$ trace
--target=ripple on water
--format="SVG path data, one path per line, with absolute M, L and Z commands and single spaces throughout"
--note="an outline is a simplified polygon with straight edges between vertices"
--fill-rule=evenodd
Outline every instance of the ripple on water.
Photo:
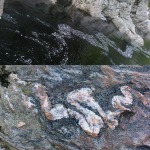
M 141 48 L 136 48 L 127 44 L 127 43 L 122 40 L 114 38 L 110 39 L 101 33 L 97 33 L 93 35 L 83 32 L 81 28 L 74 27 L 73 23 L 69 19 L 63 18 L 60 19 L 55 16 L 51 16 L 37 11 L 32 10 L 18 3 L 14 3 L 5 5 L 5 10 L 3 16 L 1 21 L 0 19 L 0 60 L 1 64 L 150 64 L 150 46 Z

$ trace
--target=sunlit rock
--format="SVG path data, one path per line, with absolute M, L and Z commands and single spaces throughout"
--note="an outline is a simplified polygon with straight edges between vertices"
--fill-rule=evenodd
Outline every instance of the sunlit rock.
M 19 84 L 24 85 L 26 85 L 26 82 L 21 80 L 21 79 L 18 78 L 17 74 L 11 73 L 9 76 L 8 81 L 12 83 L 10 84 L 12 84 L 16 82 Z
M 36 107 L 34 106 L 36 105 L 31 102 L 32 98 L 27 96 L 23 94 L 21 94 L 22 99 L 21 99 L 24 106 L 29 109 L 33 107 Z
M 150 36 L 150 26 L 149 13 L 149 9 L 148 5 L 149 1 L 147 0 L 143 0 L 136 2 L 139 4 L 135 6 L 134 7 L 133 11 L 136 12 L 135 15 L 132 16 L 134 22 L 137 28 L 138 29 L 144 33 L 146 37 Z
M 97 0 L 93 1 L 89 0 L 72 0 L 72 5 L 76 7 L 76 8 L 84 11 L 88 13 L 93 17 L 95 17 L 99 18 L 103 20 L 107 20 L 106 19 L 104 16 L 103 14 L 102 16 L 102 10 L 104 9 L 103 6 L 103 0 Z
M 134 96 L 135 97 L 140 101 L 142 101 L 140 102 L 144 104 L 142 105 L 148 106 L 146 105 L 150 105 L 150 97 L 148 98 L 144 96 L 144 95 L 137 91 L 133 89 L 131 89 L 131 92 Z

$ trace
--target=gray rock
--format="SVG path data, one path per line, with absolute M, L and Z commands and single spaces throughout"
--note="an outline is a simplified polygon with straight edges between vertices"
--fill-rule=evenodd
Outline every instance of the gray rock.
M 4 0 L 0 0 L 0 18 L 2 16 L 3 12 Z
M 111 150 L 115 149 L 120 150 L 124 149 L 131 150 L 150 149 L 150 75 L 150 66 L 64 66 L 6 66 L 1 68 L 0 73 L 0 139 L 1 137 L 0 146 L 1 149 L 24 150 L 42 149 L 49 150 L 91 150 Z M 111 125 L 115 125 L 115 128 L 111 128 Z

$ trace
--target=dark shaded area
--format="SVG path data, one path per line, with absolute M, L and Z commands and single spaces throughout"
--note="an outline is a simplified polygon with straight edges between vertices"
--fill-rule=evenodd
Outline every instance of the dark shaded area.
M 0 69 L 0 82 L 2 86 L 7 87 L 8 87 L 9 84 L 8 77 L 10 73 L 9 71 L 5 70 L 5 66 L 1 66 Z
M 1 48 L 0 56 L 0 60 L 1 64 L 64 64 L 68 63 L 68 57 L 72 55 L 76 51 L 77 54 L 81 44 L 79 38 L 65 39 L 66 45 L 59 37 L 55 36 L 55 33 L 59 33 L 58 28 L 58 23 L 65 24 L 72 24 L 71 20 L 65 17 L 67 16 L 61 13 L 57 14 L 53 14 L 49 15 L 39 10 L 41 9 L 32 8 L 17 2 L 8 4 L 5 5 L 4 13 L 2 18 L 0 21 L 1 26 L 0 29 L 0 50 Z
M 150 147 L 148 146 L 140 146 L 135 149 L 137 150 L 150 150 Z

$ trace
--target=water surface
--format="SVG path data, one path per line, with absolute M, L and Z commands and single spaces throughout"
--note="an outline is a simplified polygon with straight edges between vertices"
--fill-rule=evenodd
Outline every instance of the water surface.
M 66 17 L 64 14 L 55 16 L 51 14 L 47 14 L 36 9 L 29 7 L 17 2 L 13 3 L 6 3 L 3 16 L 0 22 L 0 63 L 3 64 L 119 64 L 150 64 L 150 41 L 145 41 L 144 47 L 140 48 L 136 48 L 129 45 L 124 41 L 119 39 L 115 38 L 110 39 L 99 32 L 92 34 L 85 33 L 85 31 L 81 28 L 75 27 L 70 18 Z

